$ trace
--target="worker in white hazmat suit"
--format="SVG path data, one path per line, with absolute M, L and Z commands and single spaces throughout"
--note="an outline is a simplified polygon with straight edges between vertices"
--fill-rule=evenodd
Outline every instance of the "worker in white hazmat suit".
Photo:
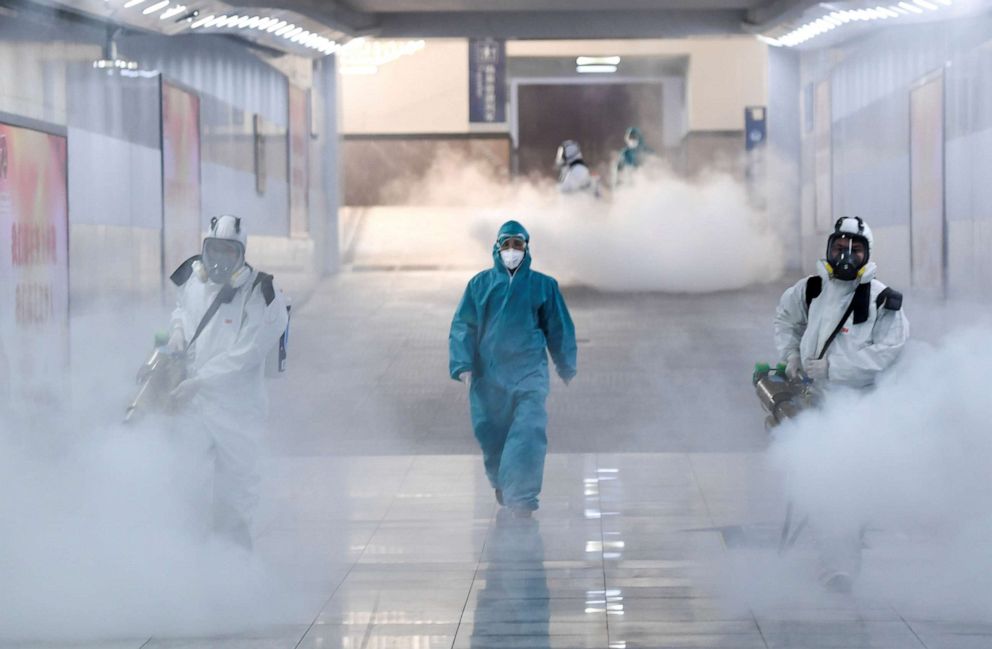
M 558 148 L 555 160 L 555 165 L 559 172 L 558 189 L 561 194 L 572 194 L 580 192 L 595 192 L 595 181 L 583 159 L 579 144 L 573 140 L 565 140 Z
M 183 405 L 183 421 L 202 449 L 211 455 L 213 467 L 213 526 L 215 531 L 250 549 L 252 513 L 257 502 L 258 467 L 262 425 L 267 412 L 267 393 L 264 381 L 264 365 L 267 354 L 276 346 L 287 325 L 288 316 L 284 300 L 270 276 L 245 263 L 247 235 L 241 218 L 226 215 L 213 218 L 200 255 L 188 259 L 170 276 L 178 291 L 178 305 L 173 313 L 169 346 L 175 350 L 189 349 L 189 376 L 174 389 L 173 397 Z
M 872 231 L 861 218 L 844 217 L 838 220 L 828 242 L 827 257 L 819 262 L 817 274 L 800 281 L 783 293 L 775 317 L 776 346 L 791 378 L 803 372 L 810 378 L 822 384 L 837 384 L 860 388 L 873 385 L 878 376 L 896 361 L 909 336 L 909 323 L 902 309 L 902 295 L 875 279 L 877 267 L 870 257 L 874 243 Z
M 827 244 L 826 258 L 819 262 L 817 274 L 803 279 L 785 291 L 778 305 L 774 323 L 776 344 L 789 378 L 810 378 L 815 386 L 829 392 L 832 386 L 844 386 L 857 389 L 871 388 L 880 374 L 895 364 L 909 336 L 909 324 L 902 307 L 903 295 L 875 279 L 877 268 L 871 257 L 874 247 L 874 237 L 870 228 L 860 217 L 843 217 L 837 221 Z M 861 556 L 861 530 L 827 529 L 811 520 L 821 553 L 821 580 L 830 590 L 847 591 L 860 570 Z

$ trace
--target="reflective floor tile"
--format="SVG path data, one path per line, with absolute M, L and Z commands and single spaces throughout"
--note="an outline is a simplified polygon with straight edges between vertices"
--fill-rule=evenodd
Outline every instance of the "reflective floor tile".
M 450 649 L 454 641 L 457 624 L 385 624 L 349 625 L 315 624 L 306 633 L 297 649 Z
M 235 634 L 231 635 L 183 638 L 152 638 L 141 649 L 293 649 L 307 630 L 307 626 L 293 626 L 291 627 L 276 627 L 251 633 Z

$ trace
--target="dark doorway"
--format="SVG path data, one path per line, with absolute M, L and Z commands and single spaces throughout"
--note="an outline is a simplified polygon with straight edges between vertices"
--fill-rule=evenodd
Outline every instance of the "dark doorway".
M 659 153 L 662 148 L 662 87 L 660 83 L 604 83 L 600 84 L 558 84 L 520 85 L 518 92 L 518 128 L 517 173 L 523 176 L 535 175 L 555 178 L 554 157 L 558 146 L 563 140 L 572 139 L 579 141 L 585 159 L 591 170 L 608 179 L 610 167 L 617 153 L 623 146 L 624 131 L 629 126 L 640 127 L 649 146 Z

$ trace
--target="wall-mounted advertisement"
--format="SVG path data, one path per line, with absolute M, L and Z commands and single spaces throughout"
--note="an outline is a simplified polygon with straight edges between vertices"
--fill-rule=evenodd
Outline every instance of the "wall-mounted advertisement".
M 163 271 L 166 276 L 183 261 L 199 251 L 201 234 L 200 119 L 200 101 L 198 96 L 167 82 L 163 82 L 161 87 L 162 101 L 163 210 Z
M 0 123 L 0 345 L 0 389 L 9 388 L 18 396 L 42 396 L 50 393 L 62 376 L 68 363 L 69 253 L 67 171 L 67 141 L 65 137 Z
M 290 235 L 296 237 L 306 236 L 309 232 L 308 209 L 309 175 L 309 137 L 308 96 L 305 90 L 290 84 L 289 89 L 289 161 L 290 183 Z

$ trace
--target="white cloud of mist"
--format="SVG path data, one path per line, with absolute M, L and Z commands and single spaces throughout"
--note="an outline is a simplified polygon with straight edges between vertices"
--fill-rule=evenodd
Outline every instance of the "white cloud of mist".
M 784 475 L 784 491 L 820 530 L 850 530 L 869 525 L 863 571 L 856 592 L 924 615 L 953 619 L 979 614 L 986 618 L 992 607 L 992 553 L 987 548 L 992 529 L 992 429 L 992 402 L 988 398 L 988 378 L 992 369 L 992 328 L 985 326 L 952 334 L 937 347 L 916 345 L 872 393 L 833 393 L 822 411 L 809 412 L 781 427 L 770 452 L 771 467 Z M 785 586 L 768 582 L 765 595 L 784 594 Z
M 91 315 L 75 319 L 73 372 L 52 382 L 51 400 L 19 398 L 15 382 L 12 407 L 0 410 L 0 520 L 5 522 L 0 544 L 0 644 L 14 640 L 99 639 L 234 632 L 284 621 L 299 601 L 288 583 L 262 560 L 210 535 L 205 515 L 209 493 L 204 487 L 205 458 L 199 445 L 185 443 L 182 431 L 150 421 L 126 429 L 120 422 L 134 386 L 128 380 L 150 347 L 151 322 L 161 323 L 160 313 L 131 314 L 129 326 L 123 326 L 117 314 Z
M 734 289 L 779 278 L 785 265 L 783 239 L 779 230 L 792 215 L 770 215 L 750 205 L 746 185 L 725 171 L 714 171 L 689 179 L 677 175 L 660 162 L 640 170 L 634 181 L 597 200 L 587 195 L 560 196 L 553 183 L 536 181 L 507 182 L 493 177 L 487 165 L 444 155 L 435 161 L 425 180 L 406 188 L 391 187 L 389 194 L 405 194 L 404 204 L 413 207 L 461 208 L 475 241 L 479 241 L 480 263 L 491 248 L 496 230 L 504 220 L 517 219 L 531 231 L 535 268 L 550 273 L 566 284 L 580 284 L 611 291 L 705 292 Z M 438 226 L 431 234 L 434 247 L 443 254 L 446 238 L 458 239 Z M 417 211 L 423 229 L 431 230 L 430 220 Z

